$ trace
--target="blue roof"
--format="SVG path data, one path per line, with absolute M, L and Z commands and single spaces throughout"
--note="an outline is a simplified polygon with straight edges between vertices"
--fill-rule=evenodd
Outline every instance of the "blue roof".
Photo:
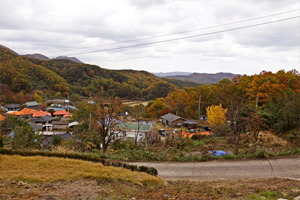
M 8 109 L 2 106 L 1 107 L 0 106 L 1 110 L 8 111 Z

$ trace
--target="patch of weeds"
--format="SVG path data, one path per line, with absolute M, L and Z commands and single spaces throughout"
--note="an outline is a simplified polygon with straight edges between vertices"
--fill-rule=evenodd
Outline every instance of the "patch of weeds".
M 263 198 L 264 196 L 266 200 L 270 200 L 277 199 L 283 197 L 281 194 L 277 194 L 276 192 L 272 191 L 265 191 L 258 193 L 263 196 Z
M 245 198 L 248 200 L 258 200 L 262 199 L 259 195 L 255 194 L 252 194 L 248 196 Z
M 256 154 L 256 157 L 259 158 L 263 159 L 264 158 L 270 158 L 268 157 L 273 156 L 271 153 L 266 150 L 262 149 L 263 150 L 259 150 Z
M 207 161 L 215 159 L 214 158 L 214 157 L 208 154 L 203 154 L 200 159 L 202 161 Z
M 221 157 L 226 160 L 235 159 L 235 156 L 231 154 L 228 154 Z
M 12 191 L 12 194 L 19 194 L 21 192 L 17 190 L 16 191 Z
M 274 143 L 270 146 L 275 147 L 280 147 L 283 146 L 279 143 Z

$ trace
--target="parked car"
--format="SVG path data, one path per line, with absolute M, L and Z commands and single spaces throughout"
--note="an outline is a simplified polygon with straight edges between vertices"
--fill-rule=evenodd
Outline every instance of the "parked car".
M 210 128 L 206 126 L 204 129 L 206 131 L 211 131 L 211 128 Z
M 167 136 L 166 130 L 164 129 L 160 129 L 159 132 L 159 134 L 163 136 L 163 137 Z
M 189 129 L 189 132 L 192 133 L 196 133 L 195 129 Z

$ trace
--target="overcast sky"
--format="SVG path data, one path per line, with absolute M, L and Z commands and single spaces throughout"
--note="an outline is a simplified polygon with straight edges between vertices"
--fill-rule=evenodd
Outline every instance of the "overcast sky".
M 20 54 L 27 54 L 40 53 L 51 58 L 62 56 L 76 57 L 85 63 L 94 64 L 107 69 L 124 69 L 145 70 L 151 72 L 168 72 L 177 71 L 207 73 L 228 72 L 243 74 L 258 74 L 263 70 L 275 72 L 281 69 L 287 70 L 296 69 L 300 72 L 299 61 L 299 36 L 300 22 L 299 18 L 242 29 L 231 31 L 226 30 L 264 23 L 294 17 L 300 15 L 300 6 L 297 0 L 260 0 L 242 1 L 234 0 L 228 1 L 224 0 L 195 0 L 191 1 L 181 0 L 78 0 L 0 0 L 0 44 L 4 45 Z M 196 35 L 200 36 L 149 45 L 111 50 L 110 49 L 167 40 Z M 225 25 L 231 23 L 266 16 L 272 16 L 244 22 Z M 126 42 L 123 41 L 151 38 L 151 39 Z M 288 11 L 292 12 L 279 15 L 272 15 Z M 172 34 L 185 31 L 190 31 L 185 33 Z M 93 53 L 85 52 L 98 51 Z M 207 33 L 220 32 L 213 34 Z

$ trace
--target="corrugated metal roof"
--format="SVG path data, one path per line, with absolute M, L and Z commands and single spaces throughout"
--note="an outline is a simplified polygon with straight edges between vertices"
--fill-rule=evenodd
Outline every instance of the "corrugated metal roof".
M 171 122 L 175 121 L 181 118 L 182 119 L 187 120 L 185 118 L 178 116 L 177 116 L 173 114 L 169 113 L 160 117 L 162 118 L 160 119 L 164 119 Z
M 40 105 L 40 104 L 35 101 L 31 101 L 33 102 L 28 102 L 24 104 L 28 107 L 30 107 Z
M 131 131 L 140 129 L 138 130 L 142 131 L 150 131 L 152 124 L 146 124 L 130 123 L 123 123 L 115 125 L 120 128 L 122 130 L 126 130 Z

